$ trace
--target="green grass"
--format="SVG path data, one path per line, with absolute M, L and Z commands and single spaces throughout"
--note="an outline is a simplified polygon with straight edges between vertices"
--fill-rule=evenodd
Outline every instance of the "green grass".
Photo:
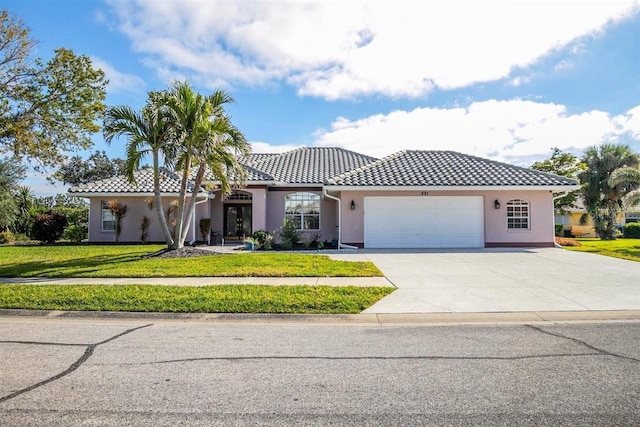
M 393 291 L 390 287 L 267 286 L 253 285 L 228 285 L 201 287 L 155 286 L 145 285 L 90 285 L 74 286 L 52 285 L 0 285 L 0 308 L 44 310 L 155 312 L 222 313 L 282 313 L 317 314 L 358 313 Z
M 372 262 L 352 262 L 331 260 L 328 256 L 277 252 L 215 255 L 191 258 L 170 259 L 166 258 L 142 258 L 146 254 L 162 249 L 160 245 L 56 245 L 51 246 L 0 246 L 0 277 L 48 277 L 52 278 L 73 277 L 206 277 L 370 277 L 383 275 Z
M 581 246 L 573 247 L 564 247 L 567 249 L 577 251 L 594 253 L 602 255 L 625 259 L 635 261 L 640 261 L 640 239 L 632 239 L 624 238 L 612 240 L 588 239 L 577 239 L 581 244 Z

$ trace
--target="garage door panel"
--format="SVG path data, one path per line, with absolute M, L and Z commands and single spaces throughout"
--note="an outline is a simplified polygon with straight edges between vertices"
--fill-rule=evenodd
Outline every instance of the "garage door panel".
M 436 196 L 438 197 L 366 197 L 364 202 L 365 212 L 365 247 L 374 248 L 467 248 L 484 246 L 484 227 L 483 198 L 478 196 L 470 197 Z

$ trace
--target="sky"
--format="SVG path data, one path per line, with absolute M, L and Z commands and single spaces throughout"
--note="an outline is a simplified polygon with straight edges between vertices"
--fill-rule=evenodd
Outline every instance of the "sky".
M 168 88 L 173 81 L 188 81 L 203 95 L 223 88 L 236 99 L 228 108 L 232 121 L 252 144 L 254 152 L 280 152 L 303 146 L 340 147 L 380 158 L 402 150 L 451 150 L 527 167 L 550 156 L 553 146 L 580 156 L 586 148 L 606 142 L 626 144 L 640 153 L 640 0 L 446 0 L 434 1 L 392 0 L 254 1 L 214 0 L 4 0 L 0 6 L 20 17 L 39 43 L 37 55 L 47 60 L 55 48 L 65 47 L 91 58 L 95 67 L 103 69 L 108 79 L 106 105 L 126 105 L 138 109 L 145 103 L 148 91 Z M 104 150 L 112 157 L 124 158 L 125 139 L 106 145 L 99 132 L 93 136 L 94 148 L 77 154 L 87 157 L 93 150 Z M 26 182 L 37 195 L 49 195 L 66 191 L 65 186 L 52 186 L 33 174 Z

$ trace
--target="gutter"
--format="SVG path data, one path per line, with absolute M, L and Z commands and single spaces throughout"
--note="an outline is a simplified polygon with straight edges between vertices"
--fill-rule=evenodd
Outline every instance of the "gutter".
M 329 195 L 327 190 L 325 187 L 323 194 L 323 196 L 329 199 L 337 201 L 338 205 L 338 243 L 337 245 L 338 249 L 346 248 L 347 249 L 354 249 L 356 250 L 360 248 L 351 245 L 343 244 L 341 239 L 342 229 L 342 218 L 341 199 L 334 196 Z
M 554 207 L 552 211 L 553 216 L 553 220 L 552 223 L 554 227 L 553 230 L 553 237 L 554 246 L 558 248 L 562 248 L 562 246 L 555 242 L 555 202 L 556 200 L 561 198 L 567 196 L 569 192 L 570 191 L 566 190 L 562 192 L 555 196 L 553 196 Z
M 198 202 L 197 197 L 196 200 L 192 216 L 192 240 L 188 243 L 192 246 L 196 241 L 196 210 L 197 210 L 195 206 L 196 206 L 205 202 L 209 201 L 209 196 L 207 195 L 208 196 Z

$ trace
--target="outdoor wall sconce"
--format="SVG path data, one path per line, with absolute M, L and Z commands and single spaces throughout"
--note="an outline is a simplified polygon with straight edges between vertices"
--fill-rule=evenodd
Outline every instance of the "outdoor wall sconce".
M 494 202 L 494 207 L 496 210 L 500 209 L 500 204 L 499 200 L 496 199 Z
M 356 207 L 355 202 L 356 201 L 352 200 L 350 205 L 350 209 L 353 210 L 355 210 Z

